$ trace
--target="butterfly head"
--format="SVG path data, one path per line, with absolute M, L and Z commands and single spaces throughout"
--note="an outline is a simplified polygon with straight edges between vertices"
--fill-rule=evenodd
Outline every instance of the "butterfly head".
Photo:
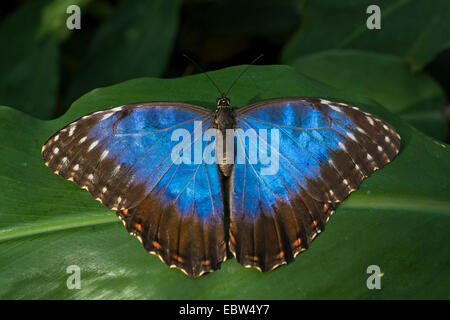
M 234 115 L 234 111 L 230 106 L 230 101 L 223 92 L 220 98 L 217 99 L 217 108 L 215 114 L 214 121 L 215 127 L 221 130 L 224 130 L 233 128 L 235 123 Z
M 221 97 L 217 99 L 217 109 L 224 108 L 230 108 L 230 100 L 228 99 L 224 93 L 222 93 Z

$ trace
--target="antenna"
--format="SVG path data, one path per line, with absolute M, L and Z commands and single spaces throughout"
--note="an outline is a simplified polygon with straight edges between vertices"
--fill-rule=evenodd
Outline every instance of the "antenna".
M 236 83 L 241 77 L 249 68 L 252 65 L 258 60 L 265 55 L 263 54 L 260 55 L 252 61 L 234 81 L 226 93 L 225 96 L 229 95 L 228 94 Z
M 217 85 L 212 79 L 204 70 L 201 66 L 188 56 L 185 54 L 183 54 L 183 56 L 193 63 L 196 67 L 202 71 L 203 73 L 211 82 L 216 88 L 218 91 L 221 96 L 222 94 L 222 92 Z

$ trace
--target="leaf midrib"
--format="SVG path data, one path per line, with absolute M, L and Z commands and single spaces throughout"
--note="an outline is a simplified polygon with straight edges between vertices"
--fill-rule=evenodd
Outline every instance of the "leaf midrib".
M 20 238 L 24 238 L 38 235 L 70 230 L 81 228 L 97 226 L 107 224 L 118 223 L 119 221 L 115 215 L 105 215 L 103 216 L 89 217 L 81 216 L 74 218 L 63 220 L 58 220 L 58 225 L 55 225 L 54 220 L 47 221 L 43 223 L 37 223 L 35 222 L 31 225 L 26 225 L 10 230 L 0 230 L 0 243 L 3 242 Z

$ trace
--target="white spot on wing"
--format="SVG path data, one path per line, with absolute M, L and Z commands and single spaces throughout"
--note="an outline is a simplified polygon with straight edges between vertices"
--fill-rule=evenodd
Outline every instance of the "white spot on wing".
M 385 141 L 389 143 L 390 142 L 390 138 L 387 136 L 385 136 Z
M 114 169 L 112 173 L 112 175 L 114 175 L 118 173 L 120 169 L 121 166 L 119 165 L 117 165 Z
M 87 136 L 85 136 L 79 140 L 79 144 L 82 144 L 87 138 Z
M 372 118 L 368 116 L 366 116 L 367 121 L 371 124 L 369 125 L 374 125 L 374 122 Z
M 59 150 L 58 146 L 57 148 L 56 146 L 53 150 L 54 155 L 55 154 L 58 154 Z
M 362 128 L 358 127 L 356 129 L 360 132 L 364 134 L 366 134 L 366 133 Z
M 342 112 L 341 108 L 337 107 L 338 106 L 329 105 L 330 108 L 338 112 Z
M 101 161 L 108 155 L 109 151 L 110 150 L 105 150 L 101 155 L 100 159 Z
M 88 180 L 93 181 L 94 177 L 94 175 L 93 174 L 89 174 L 88 179 Z
M 56 135 L 53 140 L 54 142 L 58 141 L 59 137 L 59 135 Z
M 345 151 L 346 151 L 345 145 L 341 142 L 339 142 L 338 145 L 339 147 Z
M 72 125 L 69 130 L 69 136 L 72 136 L 74 132 L 75 128 L 76 130 L 76 125 Z
M 357 141 L 355 136 L 351 133 L 350 132 L 346 132 L 346 135 L 352 139 L 352 140 L 356 142 Z
M 103 193 L 105 193 L 107 191 L 107 187 L 103 187 L 102 192 Z
M 78 171 L 79 169 L 79 164 L 76 164 L 73 168 L 74 171 Z
M 99 141 L 97 140 L 92 143 L 91 144 L 88 149 L 88 152 L 92 150 L 96 145 L 97 147 L 97 145 Z
M 112 116 L 114 113 L 115 112 L 111 112 L 106 114 L 102 117 L 101 121 L 105 120 Z

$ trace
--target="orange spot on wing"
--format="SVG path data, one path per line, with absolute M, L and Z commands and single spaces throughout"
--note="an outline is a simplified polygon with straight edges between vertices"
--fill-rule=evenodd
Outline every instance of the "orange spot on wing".
M 254 256 L 250 257 L 251 262 L 252 261 L 256 261 L 254 262 L 259 261 L 259 258 L 257 256 Z
M 276 259 L 282 259 L 285 255 L 284 251 L 281 251 L 276 257 Z
M 324 212 L 327 212 L 328 208 L 328 204 L 326 202 L 324 205 L 323 211 L 324 209 Z
M 185 261 L 179 256 L 174 254 L 172 257 L 177 261 L 180 263 L 182 263 Z
M 318 224 L 316 220 L 314 220 L 312 224 L 313 227 L 317 227 Z
M 236 245 L 236 241 L 231 231 L 230 230 L 229 234 L 231 242 L 235 245 Z
M 301 244 L 301 239 L 299 238 L 293 243 L 293 247 L 299 247 Z
M 128 213 L 128 209 L 125 209 L 122 211 L 124 215 L 127 215 Z
M 142 231 L 142 227 L 141 224 L 135 224 L 135 228 L 140 232 Z
M 154 247 L 158 250 L 161 250 L 162 248 L 160 244 L 158 242 L 154 241 L 152 243 Z
M 204 266 L 207 266 L 211 264 L 210 260 L 205 260 L 200 263 Z

